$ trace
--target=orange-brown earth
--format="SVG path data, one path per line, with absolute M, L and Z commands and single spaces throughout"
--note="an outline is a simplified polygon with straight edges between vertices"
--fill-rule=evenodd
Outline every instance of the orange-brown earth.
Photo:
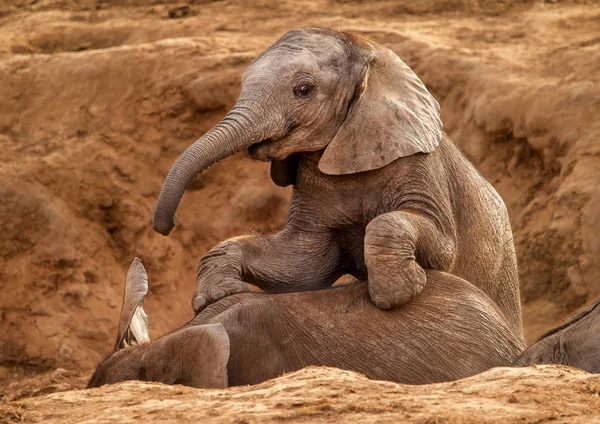
M 232 423 L 331 422 L 390 423 L 407 422 L 430 423 L 455 422 L 466 423 L 531 422 L 575 422 L 584 424 L 600 422 L 600 377 L 569 368 L 553 366 L 526 368 L 497 368 L 476 376 L 456 382 L 421 386 L 400 385 L 394 383 L 369 380 L 358 374 L 337 369 L 312 367 L 253 386 L 238 387 L 225 390 L 201 390 L 153 383 L 127 382 L 98 389 L 67 391 L 11 403 L 0 408 L 0 417 L 12 422 L 31 421 L 62 423 L 116 423 L 141 421 L 162 423 L 179 421 L 188 422 Z
M 274 187 L 268 176 L 268 165 L 250 160 L 245 152 L 222 162 L 197 178 L 184 198 L 178 218 L 182 225 L 168 239 L 151 231 L 152 210 L 163 180 L 174 160 L 191 142 L 218 121 L 235 100 L 242 71 L 259 52 L 291 28 L 308 25 L 350 28 L 391 48 L 415 70 L 441 104 L 445 129 L 501 194 L 510 212 L 519 262 L 526 333 L 529 340 L 562 320 L 567 313 L 600 294 L 600 8 L 597 2 L 467 0 L 389 1 L 370 2 L 321 0 L 277 1 L 29 0 L 0 0 L 0 386 L 0 395 L 7 400 L 82 387 L 91 369 L 112 347 L 125 273 L 132 256 L 142 257 L 150 275 L 150 293 L 145 304 L 154 337 L 190 319 L 196 264 L 201 255 L 221 239 L 249 231 L 273 232 L 284 222 L 290 190 Z M 256 389 L 211 392 L 129 383 L 112 388 L 26 400 L 24 404 L 7 403 L 3 418 L 33 420 L 45 418 L 66 421 L 65 409 L 77 420 L 82 411 L 65 407 L 65 402 L 90 403 L 90 408 L 106 408 L 94 393 L 110 394 L 122 387 L 132 392 L 118 401 L 125 405 L 129 396 L 161 397 L 172 389 L 207 402 L 214 394 L 226 400 Z M 551 371 L 507 371 L 509 385 L 532 394 L 555 390 L 545 406 L 567 398 L 580 403 L 577 385 L 562 387 L 563 371 L 595 384 L 590 393 L 598 393 L 598 381 L 584 374 L 547 368 Z M 314 376 L 299 395 L 317 401 L 313 386 L 335 391 L 348 382 L 345 373 L 323 371 L 325 377 Z M 490 399 L 504 396 L 501 383 L 486 373 L 483 377 Z M 269 418 L 293 407 L 282 401 L 260 405 Z M 508 419 L 531 416 L 511 402 L 498 410 Z M 396 386 L 412 397 L 447 389 Z M 388 385 L 360 380 L 361 389 L 371 397 Z M 302 372 L 267 384 L 303 384 Z M 322 413 L 331 418 L 350 405 L 341 401 Z M 379 410 L 362 405 L 360 419 L 376 419 Z M 59 412 L 44 418 L 39 408 Z M 479 395 L 465 388 L 464 399 Z

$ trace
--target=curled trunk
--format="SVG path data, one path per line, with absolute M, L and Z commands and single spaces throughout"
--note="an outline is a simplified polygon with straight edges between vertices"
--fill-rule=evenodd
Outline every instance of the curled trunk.
M 164 183 L 155 208 L 153 230 L 167 236 L 175 225 L 174 216 L 180 201 L 187 187 L 194 179 L 196 175 L 217 162 L 242 150 L 260 141 L 265 130 L 257 127 L 252 127 L 253 120 L 246 113 L 241 113 L 234 108 L 220 123 L 191 145 L 178 159 L 172 167 Z

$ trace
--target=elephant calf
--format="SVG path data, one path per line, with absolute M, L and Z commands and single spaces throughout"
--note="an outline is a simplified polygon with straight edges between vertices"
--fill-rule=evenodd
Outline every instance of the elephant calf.
M 551 330 L 544 335 L 517 358 L 513 365 L 520 366 L 526 366 L 536 364 L 549 364 L 556 363 L 579 368 L 591 373 L 600 373 L 600 297 L 584 308 L 577 312 L 563 324 Z
M 113 354 L 100 364 L 90 380 L 88 388 L 126 380 L 144 380 L 206 388 L 221 388 L 231 385 L 255 384 L 310 365 L 335 367 L 360 372 L 370 378 L 414 384 L 432 383 L 463 378 L 497 366 L 509 365 L 524 349 L 521 339 L 515 335 L 501 311 L 482 291 L 460 278 L 438 271 L 426 271 L 428 282 L 421 295 L 403 307 L 384 312 L 373 305 L 369 298 L 367 284 L 359 283 L 315 291 L 277 294 L 243 293 L 224 298 L 206 308 L 190 322 L 174 332 L 150 343 L 147 328 L 147 319 L 141 305 L 148 288 L 146 273 L 140 260 L 136 258 L 129 269 L 115 350 Z
M 388 309 L 406 304 L 429 283 L 424 269 L 436 269 L 463 278 L 483 291 L 503 312 L 516 335 L 522 335 L 517 263 L 509 218 L 503 200 L 443 132 L 439 105 L 412 70 L 387 48 L 353 34 L 319 28 L 301 28 L 289 32 L 258 56 L 245 72 L 238 101 L 220 123 L 189 147 L 171 168 L 159 196 L 154 213 L 154 229 L 166 236 L 173 228 L 175 212 L 187 186 L 197 174 L 221 159 L 248 148 L 252 158 L 271 162 L 271 176 L 278 185 L 294 185 L 288 219 L 281 232 L 268 237 L 250 236 L 226 240 L 207 253 L 200 261 L 193 307 L 197 312 L 225 296 L 248 291 L 245 281 L 266 290 L 299 291 L 330 287 L 342 274 L 351 274 L 360 280 L 368 280 L 368 294 L 377 308 Z

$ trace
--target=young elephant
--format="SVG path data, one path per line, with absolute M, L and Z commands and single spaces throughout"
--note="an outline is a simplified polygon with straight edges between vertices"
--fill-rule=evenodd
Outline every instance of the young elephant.
M 563 324 L 545 334 L 517 358 L 513 365 L 520 366 L 526 366 L 536 364 L 546 364 L 557 363 L 582 369 L 591 373 L 600 373 L 600 297 L 576 313 Z
M 147 290 L 147 277 L 141 262 L 136 258 L 129 269 L 115 350 L 113 354 L 99 365 L 87 387 L 137 379 L 204 388 L 221 388 L 231 385 L 255 384 L 310 365 L 338 367 L 363 373 L 370 378 L 414 384 L 423 384 L 458 379 L 498 366 L 508 365 L 523 351 L 523 345 L 501 312 L 482 291 L 462 279 L 443 272 L 427 271 L 428 284 L 417 298 L 404 307 L 382 312 L 370 302 L 366 284 L 360 283 L 317 291 L 278 294 L 246 293 L 224 298 L 208 307 L 182 328 L 155 341 L 149 342 L 146 317 L 141 305 Z
M 253 158 L 271 162 L 271 176 L 278 185 L 295 185 L 288 219 L 282 231 L 269 237 L 248 236 L 227 240 L 208 252 L 200 261 L 193 307 L 198 312 L 211 303 L 226 296 L 247 291 L 244 280 L 266 290 L 297 291 L 328 287 L 346 272 L 368 283 L 369 296 L 378 308 L 387 309 L 407 303 L 425 287 L 427 269 L 441 270 L 465 279 L 486 293 L 505 315 L 514 333 L 522 335 L 520 302 L 515 251 L 508 215 L 503 200 L 443 133 L 438 104 L 411 69 L 389 49 L 348 33 L 316 28 L 293 29 L 262 53 L 244 73 L 240 98 L 223 120 L 186 150 L 169 171 L 154 212 L 154 229 L 166 236 L 173 228 L 175 211 L 186 188 L 199 172 L 224 158 L 248 147 Z

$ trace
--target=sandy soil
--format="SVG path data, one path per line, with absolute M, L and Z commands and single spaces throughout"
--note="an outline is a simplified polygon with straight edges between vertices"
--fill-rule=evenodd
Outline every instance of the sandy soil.
M 146 422 L 196 421 L 218 423 L 309 422 L 334 422 L 388 423 L 407 422 L 431 423 L 558 422 L 598 423 L 600 406 L 600 377 L 564 367 L 544 366 L 532 368 L 497 368 L 471 378 L 456 382 L 423 386 L 412 386 L 371 380 L 352 372 L 329 368 L 309 368 L 257 385 L 218 390 L 200 390 L 179 386 L 130 382 L 89 390 L 67 391 L 0 406 L 0 420 L 20 422 L 38 421 L 59 423 L 132 422 L 142 419 Z
M 152 281 L 146 307 L 154 337 L 190 319 L 196 262 L 206 250 L 222 239 L 250 231 L 273 232 L 284 222 L 290 190 L 274 187 L 268 176 L 268 166 L 240 154 L 215 166 L 195 181 L 179 209 L 180 227 L 167 239 L 151 231 L 151 214 L 164 177 L 176 157 L 195 139 L 220 119 L 235 100 L 242 71 L 259 52 L 292 27 L 311 25 L 350 28 L 392 48 L 415 70 L 441 104 L 445 129 L 500 193 L 509 207 L 519 260 L 526 333 L 530 340 L 562 320 L 567 313 L 600 294 L 600 119 L 600 8 L 596 2 L 460 0 L 359 2 L 322 0 L 282 1 L 204 1 L 174 2 L 143 0 L 0 0 L 0 291 L 0 393 L 4 400 L 81 387 L 91 368 L 109 352 L 113 342 L 125 271 L 134 254 L 143 259 Z M 319 385 L 326 385 L 339 377 L 334 371 Z M 123 385 L 143 392 L 149 385 Z

